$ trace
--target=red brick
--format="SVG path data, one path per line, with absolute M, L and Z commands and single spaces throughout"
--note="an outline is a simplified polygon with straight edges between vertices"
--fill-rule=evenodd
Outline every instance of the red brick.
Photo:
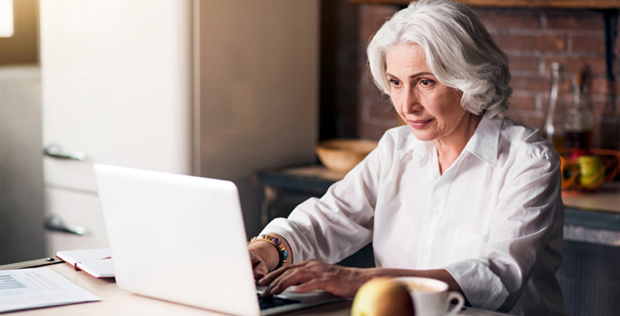
M 386 104 L 389 104 L 389 96 L 382 94 L 376 86 L 372 82 L 368 82 L 365 84 L 360 85 L 359 95 L 361 100 L 370 100 L 374 103 L 383 102 Z
M 547 51 L 566 51 L 566 37 L 559 35 L 527 35 L 529 36 L 521 35 L 501 35 L 497 37 L 497 42 L 500 47 L 507 50 L 513 50 L 530 51 L 534 50 Z
M 398 116 L 394 108 L 390 103 L 386 102 L 385 103 L 381 102 L 372 102 L 368 108 L 368 114 L 370 118 L 387 119 L 391 119 L 395 120 Z
M 509 108 L 509 110 L 505 113 L 506 117 L 507 117 L 519 124 L 523 125 L 537 128 L 541 128 L 544 120 L 543 116 L 537 112 L 531 111 L 531 112 L 515 110 Z
M 531 57 L 513 56 L 509 56 L 509 66 L 511 70 L 539 71 L 540 57 Z
M 563 94 L 565 95 L 560 95 L 556 101 L 556 106 L 554 116 L 556 122 L 561 122 L 564 117 L 564 112 L 566 108 L 571 106 L 572 102 L 569 94 Z M 541 109 L 542 113 L 546 116 L 547 111 L 549 106 L 549 94 L 545 94 L 541 99 L 542 104 Z
M 514 110 L 514 109 L 531 111 L 535 111 L 536 109 L 536 105 L 535 98 L 530 96 L 511 96 L 508 101 L 509 103 L 509 108 Z
M 570 87 L 565 90 L 560 91 L 558 98 L 558 106 L 562 108 L 563 109 L 569 108 L 573 106 L 573 100 L 574 100 L 573 96 L 572 91 Z
M 551 62 L 560 62 L 563 66 L 564 71 L 571 72 L 582 71 L 587 70 L 588 73 L 595 75 L 602 74 L 606 74 L 606 62 L 604 57 L 558 57 L 553 56 L 549 57 L 545 57 L 545 72 L 549 72 Z
M 540 15 L 532 13 L 528 11 L 518 10 L 488 10 L 480 9 L 476 11 L 482 22 L 488 30 L 521 29 L 540 29 Z
M 600 36 L 572 36 L 572 52 L 588 52 L 604 54 L 605 52 L 605 41 L 602 33 Z
M 604 24 L 603 15 L 599 13 L 589 13 L 580 12 L 582 13 L 562 14 L 547 14 L 546 21 L 546 29 L 582 30 L 604 30 Z
M 620 95 L 620 79 L 619 81 L 620 77 L 619 79 L 618 77 L 614 83 L 614 87 L 615 95 Z
M 593 94 L 606 95 L 610 93 L 612 88 L 610 87 L 609 82 L 606 78 L 593 78 L 589 83 L 589 88 L 590 94 Z
M 570 94 L 571 92 L 571 82 L 572 82 L 571 78 L 562 78 L 560 84 L 560 92 L 558 93 L 565 94 Z
M 369 43 L 371 36 L 375 34 L 378 29 L 387 21 L 387 19 L 397 12 L 399 10 L 397 6 L 383 5 L 361 5 L 360 20 L 360 42 L 364 47 Z
M 513 76 L 511 80 L 511 84 L 510 85 L 513 89 L 526 90 L 545 91 L 549 91 L 551 86 L 549 78 L 541 77 L 535 77 Z
M 596 117 L 600 117 L 602 115 L 609 114 L 611 111 L 610 107 L 612 106 L 611 102 L 599 101 L 593 101 L 595 102 L 590 102 L 588 105 L 591 110 L 592 110 Z
M 392 125 L 375 124 L 371 124 L 367 122 L 361 122 L 359 129 L 359 138 L 363 139 L 378 140 L 382 137 L 385 132 L 390 128 L 397 126 L 396 122 Z

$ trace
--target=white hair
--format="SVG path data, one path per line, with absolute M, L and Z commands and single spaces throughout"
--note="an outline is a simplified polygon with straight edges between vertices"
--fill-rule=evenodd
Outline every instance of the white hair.
M 402 42 L 418 44 L 424 53 L 427 65 L 439 82 L 462 92 L 461 105 L 465 110 L 477 115 L 485 112 L 492 117 L 496 116 L 501 118 L 508 105 L 507 100 L 513 91 L 509 84 L 511 78 L 506 54 L 499 49 L 473 10 L 459 3 L 448 0 L 421 0 L 412 3 L 405 9 L 398 12 L 379 29 L 368 46 L 367 53 L 371 72 L 376 85 L 386 94 L 390 95 L 390 87 L 386 74 L 386 52 L 392 47 Z

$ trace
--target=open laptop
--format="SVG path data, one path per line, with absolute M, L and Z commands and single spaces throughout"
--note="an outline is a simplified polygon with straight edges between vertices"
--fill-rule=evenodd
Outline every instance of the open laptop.
M 134 293 L 229 314 L 240 315 L 272 315 L 344 299 L 322 292 L 315 292 L 308 294 L 298 294 L 290 289 L 277 298 L 260 304 L 252 271 L 250 258 L 246 245 L 247 241 L 237 189 L 233 182 L 97 164 L 93 167 L 118 286 Z

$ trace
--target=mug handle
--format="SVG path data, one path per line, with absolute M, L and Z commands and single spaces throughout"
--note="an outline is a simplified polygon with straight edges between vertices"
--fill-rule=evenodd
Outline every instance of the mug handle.
M 446 315 L 447 316 L 456 315 L 461 309 L 464 305 L 464 297 L 458 292 L 449 292 L 448 295 L 448 299 L 447 297 L 448 304 L 454 299 L 458 300 L 458 302 L 451 310 L 450 309 Z

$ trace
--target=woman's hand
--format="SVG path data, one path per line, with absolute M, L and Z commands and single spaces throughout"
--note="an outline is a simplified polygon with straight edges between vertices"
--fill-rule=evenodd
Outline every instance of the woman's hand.
M 258 280 L 264 277 L 279 264 L 279 253 L 273 245 L 268 242 L 264 241 L 258 241 L 251 244 L 248 248 L 250 255 L 253 272 L 255 280 Z
M 267 286 L 262 296 L 268 296 L 281 293 L 289 286 L 297 285 L 296 292 L 303 293 L 315 290 L 324 290 L 335 295 L 343 297 L 354 297 L 358 289 L 367 281 L 372 278 L 370 269 L 351 268 L 328 264 L 315 260 L 309 260 L 299 264 L 291 265 L 278 269 L 259 280 L 259 285 Z

